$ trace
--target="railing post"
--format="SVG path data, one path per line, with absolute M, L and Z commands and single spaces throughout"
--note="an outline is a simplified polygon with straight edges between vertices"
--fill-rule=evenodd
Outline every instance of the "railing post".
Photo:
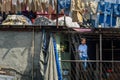
M 99 71 L 99 63 L 100 62 L 96 62 L 96 71 L 95 76 L 95 80 L 99 80 L 99 75 L 98 77 Z M 97 42 L 96 44 L 96 60 L 98 61 L 99 59 L 99 46 Z
M 114 71 L 114 61 L 113 63 L 114 59 L 114 47 L 113 40 L 111 41 L 112 45 L 111 43 L 112 49 L 112 71 Z
M 102 80 L 102 34 L 101 32 L 99 36 L 100 38 L 100 80 Z

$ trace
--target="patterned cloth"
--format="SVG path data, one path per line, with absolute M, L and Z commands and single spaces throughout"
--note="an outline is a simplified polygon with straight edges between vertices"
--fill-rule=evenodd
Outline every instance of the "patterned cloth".
M 37 18 L 36 17 L 34 24 L 37 25 L 55 25 L 55 23 L 51 20 L 46 17 L 42 16 L 41 16 Z
M 95 14 L 97 9 L 97 5 L 98 5 L 96 1 L 92 0 L 72 0 L 71 6 L 72 16 L 74 22 L 79 22 L 83 23 L 83 21 L 88 21 L 86 20 L 90 19 L 90 14 L 92 14 L 90 13 Z
M 26 17 L 22 15 L 8 15 L 8 18 L 7 16 L 6 21 L 5 19 L 2 23 L 2 25 L 31 25 L 32 24 L 30 20 Z

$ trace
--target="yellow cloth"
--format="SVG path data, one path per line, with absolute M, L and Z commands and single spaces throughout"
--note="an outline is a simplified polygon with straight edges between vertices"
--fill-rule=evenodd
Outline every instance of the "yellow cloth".
M 92 0 L 72 0 L 71 5 L 72 3 L 71 8 L 72 14 L 73 22 L 83 22 L 83 17 L 84 19 L 85 20 L 90 19 L 90 13 L 91 13 L 95 14 L 96 12 L 97 7 L 98 3 L 96 1 Z
M 83 11 L 85 8 L 85 0 L 72 0 L 71 11 L 72 9 L 72 14 L 73 22 L 83 22 L 83 16 L 82 18 L 83 12 Z
M 72 14 L 72 18 L 73 22 L 81 22 L 82 23 L 83 22 L 83 18 L 80 12 L 81 11 L 73 11 Z

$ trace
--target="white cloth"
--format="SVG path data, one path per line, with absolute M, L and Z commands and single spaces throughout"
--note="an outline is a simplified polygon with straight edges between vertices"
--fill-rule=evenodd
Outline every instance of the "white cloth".
M 79 24 L 76 22 L 72 22 L 72 18 L 71 17 L 67 17 L 66 15 L 65 19 L 65 23 L 67 27 L 73 27 L 80 28 Z M 59 18 L 58 19 L 58 24 L 62 26 L 64 26 L 64 16 Z M 56 20 L 53 21 L 56 22 Z

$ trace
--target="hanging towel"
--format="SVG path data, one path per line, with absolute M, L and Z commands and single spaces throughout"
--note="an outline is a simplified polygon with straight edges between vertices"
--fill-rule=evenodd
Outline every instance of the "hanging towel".
M 45 47 L 46 43 L 46 35 L 44 31 L 43 30 L 42 36 L 41 40 L 42 38 L 41 42 L 40 53 L 40 59 L 39 63 L 40 67 L 40 74 L 41 80 L 44 80 L 45 70 L 45 49 L 46 45 Z
M 17 11 L 21 11 L 21 4 L 19 0 L 17 0 Z
M 56 62 L 57 70 L 58 76 L 58 80 L 62 80 L 62 73 L 61 70 L 62 72 L 60 65 L 58 53 L 56 42 L 54 37 L 53 39 L 54 47 Z
M 44 80 L 58 80 L 58 76 L 57 69 L 55 56 L 54 45 L 52 36 L 51 35 L 48 47 L 48 54 L 47 52 L 48 55 L 47 64 L 45 73 Z

